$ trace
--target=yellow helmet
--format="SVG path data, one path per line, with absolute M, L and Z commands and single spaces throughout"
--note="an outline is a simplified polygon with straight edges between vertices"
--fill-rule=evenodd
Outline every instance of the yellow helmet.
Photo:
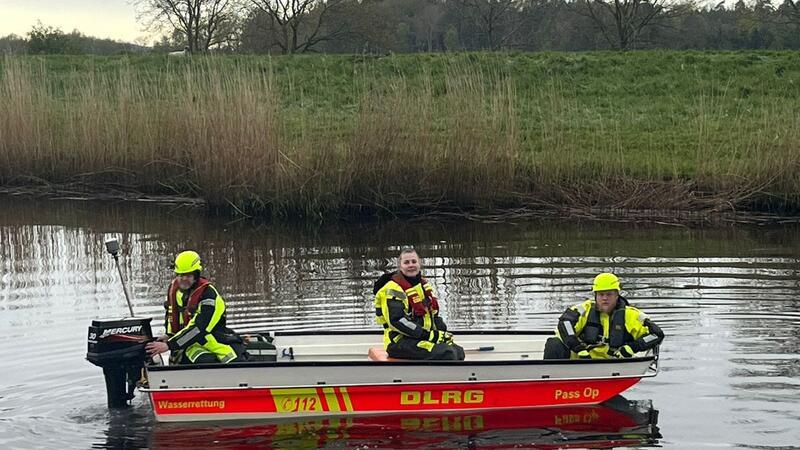
M 601 273 L 594 278 L 592 290 L 593 292 L 604 291 L 608 291 L 613 290 L 620 291 L 620 283 L 619 278 L 615 275 L 611 273 Z
M 193 251 L 185 251 L 178 254 L 175 260 L 174 267 L 175 274 L 186 274 L 202 270 L 201 260 L 199 254 Z

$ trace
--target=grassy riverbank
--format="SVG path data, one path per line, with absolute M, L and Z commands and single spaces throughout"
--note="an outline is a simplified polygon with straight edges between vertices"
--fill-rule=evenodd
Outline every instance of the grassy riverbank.
M 794 211 L 800 209 L 800 61 L 792 52 L 703 53 L 693 52 L 635 52 L 631 53 L 402 55 L 379 58 L 350 56 L 168 58 L 162 57 L 20 57 L 3 59 L 0 71 L 0 184 L 6 187 L 56 184 L 76 186 L 95 191 L 110 189 L 201 197 L 214 207 L 264 215 L 322 217 L 373 212 L 443 211 L 529 208 L 736 209 Z

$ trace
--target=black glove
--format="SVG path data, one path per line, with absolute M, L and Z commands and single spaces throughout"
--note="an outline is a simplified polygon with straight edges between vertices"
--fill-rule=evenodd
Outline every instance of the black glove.
M 453 342 L 454 337 L 453 334 L 445 331 L 442 331 L 443 341 L 448 344 L 452 344 Z
M 574 353 L 578 353 L 585 350 L 588 351 L 595 347 L 593 346 L 589 346 L 583 343 L 580 343 L 569 349 Z
M 435 344 L 446 342 L 452 339 L 452 334 L 450 333 L 437 330 L 431 330 L 427 340 Z
M 618 348 L 614 354 L 615 357 L 620 358 L 628 358 L 632 357 L 636 354 L 635 353 L 631 347 L 630 345 L 625 345 L 619 348 Z

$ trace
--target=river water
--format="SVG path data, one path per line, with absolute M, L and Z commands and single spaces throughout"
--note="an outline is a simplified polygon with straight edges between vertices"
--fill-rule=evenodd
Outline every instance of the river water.
M 0 199 L 0 337 L 5 349 L 0 372 L 0 448 L 268 448 L 353 448 L 668 447 L 800 448 L 800 243 L 798 226 L 689 229 L 654 225 L 537 221 L 518 224 L 487 224 L 421 221 L 312 228 L 262 225 L 207 217 L 200 209 L 170 205 Z M 114 413 L 107 411 L 101 370 L 85 361 L 87 327 L 93 318 L 124 316 L 127 308 L 112 259 L 104 253 L 102 241 L 112 236 L 121 238 L 137 314 L 154 316 L 160 329 L 163 298 L 174 253 L 187 247 L 201 251 L 208 274 L 228 302 L 230 324 L 238 330 L 372 328 L 371 285 L 378 274 L 390 265 L 399 245 L 414 244 L 426 260 L 426 272 L 438 289 L 445 317 L 452 328 L 551 329 L 562 310 L 586 297 L 593 274 L 610 269 L 620 275 L 628 298 L 651 315 L 666 332 L 660 376 L 644 380 L 608 406 L 487 414 L 368 418 L 278 423 L 167 425 L 154 423 L 146 400 L 138 397 L 131 409 Z

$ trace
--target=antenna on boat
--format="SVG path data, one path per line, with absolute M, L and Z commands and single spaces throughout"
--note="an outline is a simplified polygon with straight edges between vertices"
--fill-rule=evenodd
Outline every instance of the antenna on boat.
M 122 284 L 125 296 L 130 313 L 131 317 L 135 316 L 134 315 L 129 292 L 119 261 L 120 246 L 118 240 L 115 238 L 110 238 L 105 241 L 105 246 L 108 253 L 114 258 L 115 264 L 119 274 Z

